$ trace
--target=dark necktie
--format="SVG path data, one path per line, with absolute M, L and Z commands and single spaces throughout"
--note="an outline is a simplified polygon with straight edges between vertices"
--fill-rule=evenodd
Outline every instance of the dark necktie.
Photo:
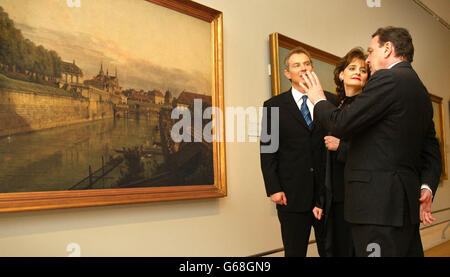
M 303 95 L 305 96 L 302 96 L 303 102 L 301 105 L 301 112 L 304 117 L 307 124 L 310 130 L 311 128 L 312 121 L 311 117 L 310 112 L 307 105 L 307 95 Z

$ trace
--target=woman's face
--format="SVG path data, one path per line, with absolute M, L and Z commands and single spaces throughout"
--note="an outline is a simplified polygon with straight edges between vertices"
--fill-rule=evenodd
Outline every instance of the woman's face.
M 368 75 L 367 65 L 366 65 L 364 60 L 357 58 L 355 58 L 339 75 L 340 79 L 343 80 L 344 87 L 351 87 L 357 90 L 362 89 L 365 85 L 367 81 Z

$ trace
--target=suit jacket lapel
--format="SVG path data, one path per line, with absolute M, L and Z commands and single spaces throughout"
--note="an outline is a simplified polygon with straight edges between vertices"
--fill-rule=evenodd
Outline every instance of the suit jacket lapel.
M 291 91 L 287 92 L 289 93 L 285 93 L 285 97 L 284 101 L 286 105 L 287 110 L 289 110 L 293 116 L 295 118 L 307 129 L 309 130 L 309 128 L 303 116 L 303 115 L 298 107 L 298 106 L 293 97 Z

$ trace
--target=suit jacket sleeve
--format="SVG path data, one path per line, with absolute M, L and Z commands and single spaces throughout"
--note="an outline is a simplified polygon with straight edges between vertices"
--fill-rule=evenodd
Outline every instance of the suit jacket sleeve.
M 354 100 L 352 104 L 344 109 L 340 109 L 336 107 L 328 101 L 321 101 L 314 106 L 314 118 L 320 122 L 324 128 L 332 132 L 337 137 L 343 139 L 347 139 L 359 132 L 363 132 L 380 119 L 390 110 L 394 101 L 395 94 L 391 92 L 395 89 L 395 82 L 388 70 L 378 70 L 371 78 L 366 85 L 362 93 Z
M 326 98 L 326 100 L 330 101 L 331 103 L 337 107 L 339 106 L 339 100 L 338 102 L 337 97 L 336 95 L 331 93 L 327 91 L 324 91 Z
M 344 163 L 346 162 L 347 156 L 348 147 L 349 147 L 347 142 L 341 139 L 338 147 L 336 153 L 337 156 L 336 159 L 341 162 Z
M 332 156 L 329 150 L 324 149 L 323 147 L 323 151 L 325 151 L 326 160 L 325 165 L 325 178 L 324 182 L 315 182 L 315 187 L 316 185 L 315 192 L 316 192 L 315 197 L 315 206 L 322 209 L 326 209 L 326 203 L 328 198 L 331 199 L 331 195 L 329 192 L 331 191 L 332 165 L 331 167 L 332 160 Z M 327 100 L 336 107 L 340 104 L 339 103 L 335 95 L 329 92 L 325 91 L 324 90 Z M 332 135 L 330 131 L 327 135 Z
M 267 197 L 275 193 L 282 191 L 281 185 L 279 180 L 278 171 L 278 166 L 279 162 L 278 155 L 278 150 L 274 151 L 267 151 L 266 149 L 275 142 L 273 141 L 272 126 L 271 105 L 268 105 L 265 101 L 263 111 L 262 124 L 260 140 L 260 160 L 263 177 L 265 185 Z M 279 124 L 276 121 L 275 124 Z
M 439 184 L 442 167 L 441 153 L 440 152 L 439 144 L 436 138 L 435 127 L 431 118 L 431 123 L 429 126 L 425 139 L 424 138 L 421 154 L 421 165 L 422 163 L 421 172 L 421 180 L 422 184 L 427 184 L 431 189 L 434 197 Z

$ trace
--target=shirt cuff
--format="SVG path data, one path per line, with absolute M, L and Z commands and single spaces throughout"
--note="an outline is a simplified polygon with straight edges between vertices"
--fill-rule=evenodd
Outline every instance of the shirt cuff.
M 421 189 L 422 191 L 422 189 L 426 189 L 430 191 L 433 196 L 433 193 L 430 187 L 426 184 L 422 184 Z

